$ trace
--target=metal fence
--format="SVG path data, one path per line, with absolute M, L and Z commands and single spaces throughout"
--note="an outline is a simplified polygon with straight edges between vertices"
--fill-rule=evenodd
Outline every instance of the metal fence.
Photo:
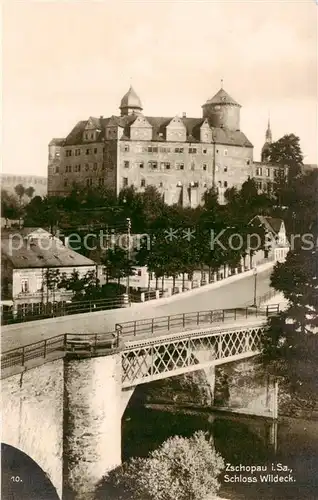
M 264 316 L 266 317 L 279 312 L 279 304 L 262 307 L 251 307 L 230 309 L 202 311 L 176 314 L 177 315 L 162 316 L 150 319 L 144 319 L 118 323 L 115 326 L 116 330 L 120 336 L 136 336 L 148 333 L 152 334 L 156 332 L 169 331 L 175 328 L 179 328 L 183 329 L 197 326 L 201 324 L 209 324 L 230 321 L 235 321 L 239 319 Z
M 52 303 L 46 304 L 41 303 L 37 304 L 31 304 L 35 307 L 18 308 L 20 309 L 14 313 L 12 306 L 7 310 L 2 312 L 1 323 L 3 325 L 40 320 L 50 318 L 76 314 L 94 312 L 104 310 L 121 308 L 129 305 L 129 299 L 123 295 L 115 298 L 100 299 L 93 301 L 77 301 L 68 303 L 64 302 L 53 304 Z
M 265 317 L 278 314 L 279 310 L 279 304 L 261 308 L 230 309 L 202 311 L 165 316 L 150 319 L 138 320 L 116 324 L 115 331 L 111 331 L 102 333 L 82 334 L 66 334 L 60 335 L 1 353 L 1 365 L 2 369 L 8 368 L 17 365 L 22 366 L 28 361 L 38 358 L 46 359 L 50 355 L 55 354 L 55 359 L 63 356 L 67 353 L 93 355 L 102 351 L 106 354 L 121 347 L 123 337 L 131 336 L 135 337 L 146 334 L 152 335 L 155 333 L 164 331 L 168 332 L 176 328 L 181 330 L 185 330 L 190 327 L 194 328 L 198 325 L 217 323 L 245 318 L 256 317 Z

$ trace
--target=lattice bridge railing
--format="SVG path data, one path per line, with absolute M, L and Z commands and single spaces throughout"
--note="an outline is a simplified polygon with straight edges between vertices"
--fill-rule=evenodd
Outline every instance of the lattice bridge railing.
M 167 337 L 137 342 L 133 342 L 122 351 L 122 384 L 124 388 L 201 369 L 205 367 L 246 358 L 259 354 L 260 350 L 261 336 L 267 326 L 264 320 L 246 326 L 218 329 L 210 328 L 203 330 L 188 331 Z

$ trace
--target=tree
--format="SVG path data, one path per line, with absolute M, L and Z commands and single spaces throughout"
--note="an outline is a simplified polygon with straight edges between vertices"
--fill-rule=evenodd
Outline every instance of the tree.
M 67 273 L 63 273 L 60 280 L 57 287 L 74 292 L 73 293 L 72 301 L 93 300 L 98 297 L 99 293 L 99 282 L 97 279 L 95 271 L 89 271 L 82 277 L 80 277 L 79 272 L 74 269 L 70 277 L 65 274 Z
M 16 198 L 8 193 L 7 191 L 3 190 L 1 190 L 1 214 L 6 220 L 6 225 L 8 224 L 8 220 L 11 219 L 11 220 L 18 219 L 20 215 L 20 211 L 17 202 Z
M 300 146 L 300 138 L 292 134 L 287 134 L 269 146 L 269 163 L 279 166 L 273 187 L 273 191 L 279 206 L 286 206 L 289 202 L 293 187 L 297 181 L 300 175 L 303 162 L 303 155 Z
M 304 393 L 304 387 L 311 388 L 316 384 L 318 360 L 318 339 L 317 335 L 318 323 L 318 222 L 317 218 L 318 208 L 318 171 L 299 176 L 298 180 L 289 189 L 294 192 L 290 199 L 290 203 L 285 210 L 285 217 L 288 221 L 290 241 L 292 247 L 288 254 L 285 262 L 276 264 L 271 279 L 271 286 L 282 293 L 289 303 L 285 312 L 270 321 L 268 330 L 263 339 L 263 358 L 265 363 L 274 373 L 285 377 L 293 389 L 301 387 Z
M 108 249 L 105 255 L 102 259 L 102 263 L 105 267 L 106 280 L 107 284 L 110 279 L 116 279 L 119 287 L 121 278 L 123 278 L 134 275 L 133 261 L 129 258 L 126 250 L 118 246 L 115 246 L 114 249 Z
M 42 291 L 46 290 L 46 303 L 49 303 L 50 293 L 51 291 L 52 295 L 52 301 L 55 302 L 55 292 L 57 288 L 60 281 L 60 273 L 59 269 L 46 268 L 43 275 L 42 286 Z
M 144 459 L 136 458 L 112 471 L 102 480 L 97 489 L 95 497 L 96 500 L 116 499 L 125 500 L 205 500 L 211 495 L 217 492 L 220 486 L 218 478 L 224 466 L 224 462 L 221 456 L 216 452 L 211 439 L 201 431 L 188 438 L 176 436 L 172 437 L 165 442 L 156 450 L 150 453 L 149 457 Z
M 275 165 L 279 165 L 283 167 L 288 167 L 290 172 L 290 178 L 294 176 L 299 175 L 301 168 L 303 164 L 303 155 L 300 146 L 300 138 L 292 134 L 286 134 L 281 138 L 277 141 L 272 143 L 269 147 L 269 162 Z
M 35 191 L 35 190 L 33 186 L 29 186 L 26 190 L 25 188 L 25 193 L 31 200 Z
M 23 185 L 21 184 L 17 184 L 14 189 L 19 199 L 20 204 L 21 206 L 23 196 L 25 195 L 25 189 Z

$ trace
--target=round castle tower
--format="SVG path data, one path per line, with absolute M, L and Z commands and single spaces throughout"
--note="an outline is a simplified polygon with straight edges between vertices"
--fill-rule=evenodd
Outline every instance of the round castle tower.
M 230 130 L 240 130 L 240 111 L 241 105 L 236 102 L 222 87 L 213 98 L 209 99 L 202 107 L 203 111 L 203 117 L 208 119 L 212 127 L 222 128 L 226 128 Z

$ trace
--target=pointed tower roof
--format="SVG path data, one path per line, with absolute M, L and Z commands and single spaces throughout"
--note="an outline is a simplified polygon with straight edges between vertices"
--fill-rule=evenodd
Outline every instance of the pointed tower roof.
M 205 103 L 205 105 L 216 104 L 220 104 L 218 105 L 224 104 L 228 104 L 241 107 L 241 105 L 237 102 L 222 88 L 214 95 L 214 96 Z
M 128 91 L 123 97 L 121 101 L 120 108 L 120 109 L 131 108 L 142 110 L 142 106 L 140 98 L 139 98 L 134 89 L 133 89 L 131 85 Z
M 271 143 L 272 141 L 272 133 L 270 123 L 270 117 L 268 120 L 268 126 L 267 128 L 265 138 L 266 136 L 266 142 Z

